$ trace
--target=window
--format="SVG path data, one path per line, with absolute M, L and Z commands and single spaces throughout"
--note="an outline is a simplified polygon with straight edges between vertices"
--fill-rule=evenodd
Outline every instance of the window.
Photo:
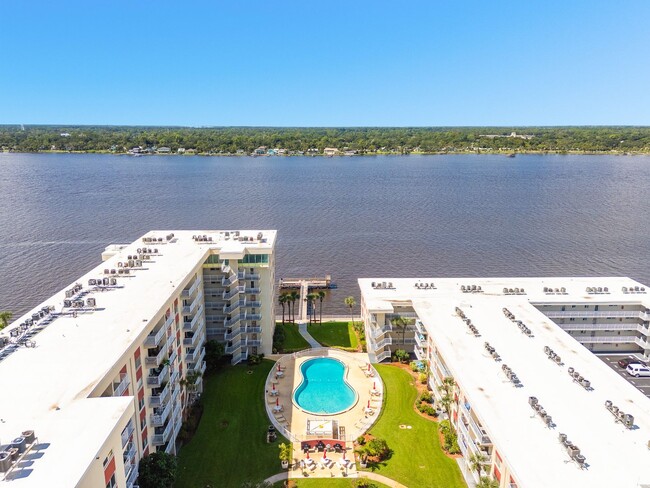
M 240 264 L 248 265 L 255 264 L 268 264 L 269 260 L 268 254 L 246 254 L 243 259 L 237 261 Z
M 115 474 L 113 474 L 110 479 L 106 485 L 106 488 L 115 488 L 117 485 L 115 478 Z
M 145 401 L 143 396 L 141 399 L 140 398 L 138 404 L 139 408 L 138 411 L 141 411 L 144 407 L 145 405 Z
M 108 454 L 106 458 L 104 459 L 103 464 L 103 465 L 105 469 L 113 458 L 113 452 L 111 449 Z
M 138 356 L 139 357 L 135 358 L 135 369 L 137 370 L 141 365 L 141 358 Z

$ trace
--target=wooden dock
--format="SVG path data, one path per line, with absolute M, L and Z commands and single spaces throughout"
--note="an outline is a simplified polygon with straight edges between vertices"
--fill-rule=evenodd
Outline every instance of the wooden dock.
M 331 276 L 328 275 L 324 278 L 310 278 L 302 279 L 298 278 L 280 279 L 279 284 L 280 289 L 300 289 L 299 312 L 299 322 L 307 322 L 308 319 L 307 314 L 308 305 L 307 304 L 307 296 L 311 289 L 325 289 L 336 288 L 336 286 L 331 280 Z

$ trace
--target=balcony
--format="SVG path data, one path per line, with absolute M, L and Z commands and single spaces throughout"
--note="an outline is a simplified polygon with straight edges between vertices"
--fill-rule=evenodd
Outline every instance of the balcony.
M 549 318 L 626 318 L 640 319 L 644 321 L 650 320 L 650 316 L 647 312 L 628 310 L 630 311 L 614 310 L 609 311 L 605 310 L 596 311 L 591 311 L 541 311 Z
M 153 367 L 159 366 L 165 357 L 166 352 L 166 348 L 161 348 L 157 353 L 153 356 L 147 356 L 145 359 L 145 365 Z M 150 355 L 153 350 L 149 349 Z
M 160 343 L 162 339 L 173 322 L 174 320 L 174 315 L 170 315 L 162 327 L 157 331 L 148 335 L 144 342 L 144 346 L 149 348 L 157 347 Z
M 246 346 L 261 346 L 261 340 L 255 339 L 247 339 L 246 342 Z
M 182 406 L 180 402 L 177 402 L 175 405 L 172 416 L 173 421 L 179 425 L 181 424 L 181 414 Z
M 150 415 L 151 425 L 158 427 L 163 426 L 169 415 L 171 411 L 171 407 L 172 403 L 168 402 L 166 406 L 162 408 L 155 409 L 153 414 Z
M 195 293 L 199 286 L 201 282 L 200 278 L 198 276 L 196 279 L 190 287 L 191 288 L 182 291 L 181 296 L 183 298 L 189 298 Z
M 262 319 L 262 315 L 261 314 L 257 314 L 248 313 L 244 314 L 244 320 L 260 320 Z
M 161 391 L 154 395 L 153 392 L 150 398 L 149 406 L 153 407 L 159 407 L 164 405 L 169 398 L 169 394 L 171 389 L 170 383 L 167 383 Z
M 239 287 L 235 287 L 229 291 L 224 291 L 222 295 L 222 298 L 227 301 L 229 301 L 236 296 L 242 291 Z
M 168 365 L 165 365 L 159 372 L 155 372 L 150 374 L 147 379 L 147 385 L 151 387 L 160 387 L 166 378 L 169 371 Z
M 121 396 L 127 389 L 130 384 L 130 380 L 128 374 L 124 373 L 120 373 L 120 382 L 113 384 L 114 388 L 114 392 L 113 396 Z
M 416 332 L 414 338 L 415 336 L 415 342 L 418 346 L 422 348 L 426 348 L 427 346 L 427 336 L 423 335 L 418 332 Z
M 203 335 L 203 331 L 199 331 L 199 332 L 193 334 L 192 336 L 188 337 L 189 332 L 185 334 L 185 338 L 183 340 L 183 346 L 188 347 L 197 347 L 199 341 Z
M 635 343 L 639 338 L 635 336 L 620 336 L 574 336 L 572 337 L 582 344 L 589 343 Z
M 201 321 L 203 313 L 203 306 L 202 304 L 199 308 L 199 309 L 191 321 L 188 321 L 184 322 L 183 326 L 183 330 L 188 331 L 195 331 L 197 326 Z
M 377 362 L 380 362 L 386 359 L 390 358 L 392 353 L 390 349 L 386 350 L 376 354 L 376 358 Z
M 648 331 L 637 323 L 626 323 L 596 324 L 584 322 L 572 322 L 567 324 L 560 324 L 561 328 L 566 331 L 616 331 L 623 330 L 632 331 L 636 330 L 643 331 Z
M 178 370 L 174 370 L 171 374 L 170 380 L 170 384 L 171 384 L 173 388 L 175 386 L 179 376 L 179 372 Z
M 176 347 L 174 347 L 172 352 L 169 357 L 169 363 L 173 365 L 176 360 L 178 356 Z
M 183 306 L 183 307 L 182 311 L 183 315 L 190 315 L 194 313 L 199 305 L 200 305 L 202 297 L 203 297 L 203 293 L 198 293 L 191 303 L 191 304 L 187 306 Z
M 224 276 L 221 281 L 221 285 L 225 287 L 229 287 L 236 283 L 238 280 L 237 276 L 233 274 L 234 275 Z
M 224 338 L 227 341 L 233 341 L 240 337 L 242 333 L 243 332 L 241 327 L 237 327 L 234 329 L 230 331 L 232 332 L 228 333 L 225 333 Z
M 181 388 L 179 384 L 176 384 L 173 391 L 171 404 L 174 405 L 174 404 L 181 405 L 177 401 L 181 391 Z M 176 415 L 173 415 L 172 418 L 176 419 Z M 173 409 L 176 410 L 176 409 L 177 408 Z
M 392 338 L 390 337 L 385 337 L 385 338 L 375 343 L 375 349 L 383 349 L 385 346 L 393 344 L 392 343 Z
M 392 325 L 388 324 L 385 325 L 379 328 L 375 328 L 371 329 L 371 337 L 375 339 L 377 339 L 389 332 L 391 332 L 393 329 Z
M 259 287 L 245 287 L 245 293 L 250 294 L 259 294 L 261 290 Z
M 424 349 L 420 347 L 417 343 L 414 349 L 414 353 L 417 359 L 420 360 L 427 360 L 427 356 L 426 347 Z
M 261 307 L 262 304 L 261 301 L 247 301 L 244 305 L 245 307 L 250 308 L 257 308 Z
M 171 347 L 175 345 L 176 337 L 176 335 L 174 334 L 170 334 L 166 341 L 163 351 L 168 351 Z
M 133 421 L 131 419 L 121 434 L 122 446 L 122 448 L 126 447 L 127 444 L 130 440 L 133 433 L 135 429 Z
M 641 347 L 645 349 L 649 349 L 650 347 L 650 341 L 649 341 L 645 339 L 636 337 L 635 339 L 635 343 Z
M 156 428 L 155 432 L 156 432 L 153 436 L 152 443 L 157 446 L 166 444 L 170 437 L 172 430 L 173 423 L 169 422 L 166 428 L 162 432 L 160 428 Z
M 128 474 L 126 478 L 126 488 L 135 488 L 136 486 L 136 481 L 138 477 L 139 472 L 138 471 L 139 468 L 138 463 L 134 462 L 130 467 L 130 471 L 124 471 L 129 473 Z M 125 468 L 126 470 L 126 465 Z
M 246 300 L 241 300 L 241 299 L 230 305 L 225 305 L 223 308 L 223 313 L 226 314 L 231 314 L 233 313 L 241 307 L 247 306 L 246 305 Z
M 243 314 L 239 314 L 224 321 L 224 326 L 227 328 L 234 328 L 235 325 L 239 323 L 242 318 L 244 318 Z
M 231 267 L 226 263 L 228 262 L 223 262 L 221 265 L 221 271 L 224 273 L 230 273 L 231 271 Z
M 246 333 L 260 333 L 262 332 L 262 328 L 258 326 L 247 326 L 244 331 Z
M 231 345 L 227 345 L 225 348 L 225 353 L 227 354 L 231 354 L 235 355 L 237 351 L 241 349 L 242 346 L 241 341 L 237 341 Z
M 136 446 L 134 442 L 128 442 L 128 443 L 123 453 L 123 460 L 126 466 L 129 462 L 133 461 L 137 452 L 137 450 Z

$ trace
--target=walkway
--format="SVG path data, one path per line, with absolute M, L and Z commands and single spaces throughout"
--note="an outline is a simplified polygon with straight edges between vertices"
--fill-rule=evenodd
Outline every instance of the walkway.
M 302 322 L 304 323 L 299 323 L 298 328 L 299 326 L 299 331 L 302 336 L 309 344 L 311 348 L 318 348 L 322 347 L 321 344 L 316 341 L 309 333 L 307 329 L 307 323 Z
M 365 478 L 382 483 L 393 488 L 409 488 L 404 485 L 382 475 L 376 473 L 365 471 L 360 471 L 355 474 L 359 477 Z M 289 472 L 282 472 L 267 478 L 265 481 L 273 484 L 283 480 L 287 480 L 289 477 Z M 320 477 L 312 474 L 308 478 L 315 478 Z M 295 479 L 300 479 L 303 477 L 291 477 Z M 329 474 L 326 476 L 321 477 L 331 478 Z

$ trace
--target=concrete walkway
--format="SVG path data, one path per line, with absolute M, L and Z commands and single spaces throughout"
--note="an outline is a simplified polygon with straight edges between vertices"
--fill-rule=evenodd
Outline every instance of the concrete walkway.
M 365 478 L 382 483 L 390 487 L 397 488 L 408 488 L 407 486 L 397 482 L 391 479 L 379 474 L 371 472 L 363 471 L 355 473 L 358 477 Z M 289 476 L 288 477 L 288 472 L 283 472 L 272 476 L 263 481 L 268 482 L 272 484 L 279 482 L 277 481 L 287 480 Z M 313 476 L 313 475 L 308 478 L 320 478 L 317 476 Z M 294 479 L 302 479 L 301 477 L 297 477 Z M 326 478 L 330 478 L 328 475 Z
M 311 348 L 318 348 L 322 347 L 321 344 L 316 341 L 308 332 L 307 327 L 307 323 L 300 323 L 299 326 L 299 331 L 303 338 L 305 338 L 310 345 Z

